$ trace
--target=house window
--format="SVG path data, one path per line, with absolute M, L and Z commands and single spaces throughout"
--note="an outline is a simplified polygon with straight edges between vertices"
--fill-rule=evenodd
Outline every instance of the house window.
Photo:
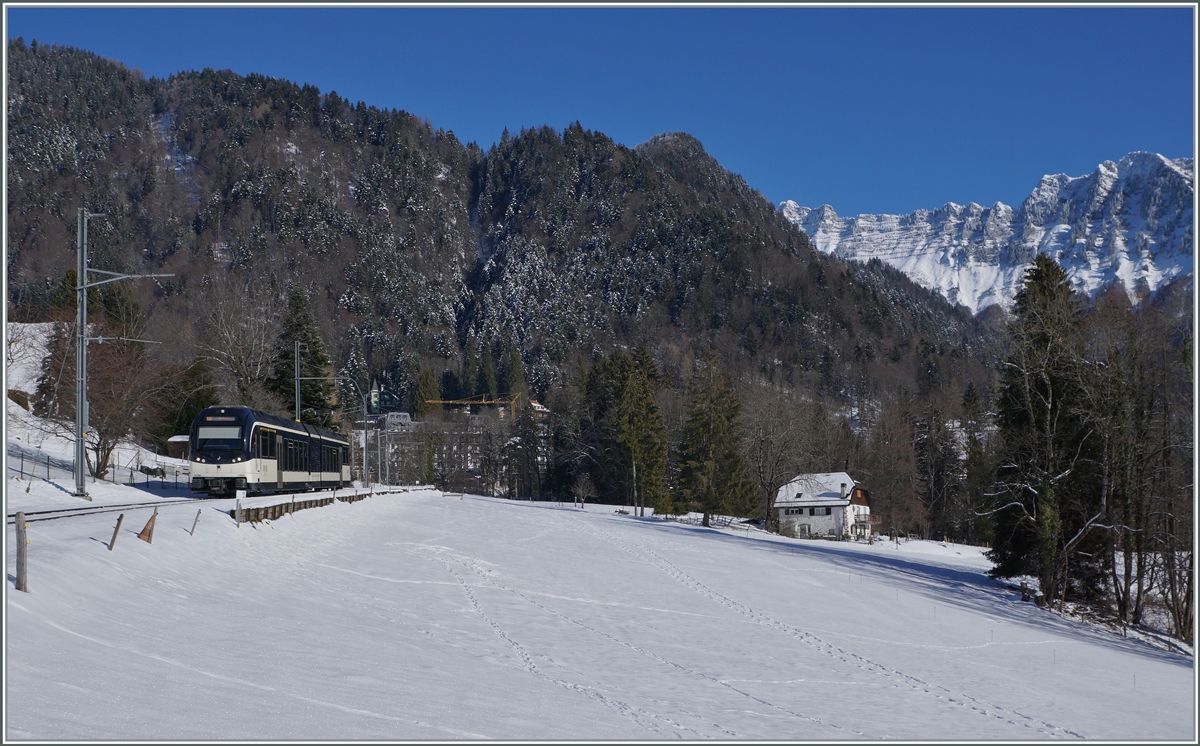
M 825 515 L 831 515 L 831 507 L 825 507 Z
M 816 514 L 816 508 L 810 508 L 809 511 L 809 515 L 811 516 L 815 516 Z

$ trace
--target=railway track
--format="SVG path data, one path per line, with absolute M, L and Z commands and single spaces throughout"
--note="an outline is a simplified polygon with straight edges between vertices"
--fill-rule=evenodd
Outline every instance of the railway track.
M 166 498 L 150 501 L 132 503 L 110 504 L 25 512 L 26 523 L 89 516 L 99 514 L 139 508 L 151 508 L 170 505 L 203 503 L 209 501 L 220 500 L 232 498 L 190 497 L 181 498 Z M 6 523 L 10 525 L 15 524 L 15 513 L 6 515 Z M 282 493 L 274 497 L 286 498 L 293 497 L 293 493 Z M 311 493 L 294 493 L 298 494 L 313 494 Z
M 33 511 L 25 512 L 25 519 L 27 523 L 60 519 L 82 517 L 98 514 L 138 508 L 151 508 L 165 505 L 194 503 L 204 498 L 180 498 L 176 499 L 163 499 L 133 503 L 113 504 Z M 6 515 L 6 524 L 15 524 L 15 513 Z

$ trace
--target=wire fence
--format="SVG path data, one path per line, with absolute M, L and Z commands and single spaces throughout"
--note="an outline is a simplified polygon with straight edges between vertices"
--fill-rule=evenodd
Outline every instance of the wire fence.
M 6 477 L 10 479 L 14 478 L 27 479 L 41 479 L 49 481 L 73 479 L 74 467 L 73 459 L 56 457 L 39 449 L 27 447 L 20 444 L 9 442 L 6 449 Z
M 6 475 L 7 479 L 58 481 L 74 481 L 74 458 L 51 455 L 37 448 L 9 442 L 6 447 Z M 189 476 L 187 468 L 169 464 L 139 465 L 130 464 L 119 466 L 113 463 L 102 481 L 147 489 L 186 489 L 189 485 Z M 99 481 L 89 473 L 86 478 L 89 483 Z
M 663 519 L 680 523 L 699 526 L 703 524 L 703 513 L 692 512 L 691 513 L 677 515 L 671 514 L 662 514 Z M 734 525 L 739 528 L 742 528 L 743 519 L 732 516 L 711 514 L 709 518 L 709 526 L 722 528 Z

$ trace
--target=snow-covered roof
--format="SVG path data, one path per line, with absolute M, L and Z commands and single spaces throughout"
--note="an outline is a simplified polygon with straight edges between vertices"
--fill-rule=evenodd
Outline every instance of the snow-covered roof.
M 191 436 L 184 434 L 186 435 L 178 435 L 172 436 L 168 438 L 168 442 L 187 442 Z
M 855 482 L 846 472 L 829 473 L 803 474 L 796 477 L 779 489 L 775 502 L 775 506 L 800 504 L 811 505 L 843 505 L 848 504 Z M 842 487 L 844 483 L 847 497 L 842 498 Z

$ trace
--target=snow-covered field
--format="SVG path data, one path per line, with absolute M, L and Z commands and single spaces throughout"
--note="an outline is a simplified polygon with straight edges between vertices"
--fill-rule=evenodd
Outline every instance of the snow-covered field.
M 419 491 L 306 510 L 269 523 L 236 525 L 227 513 L 231 500 L 161 505 L 152 545 L 136 539 L 152 509 L 128 509 L 114 550 L 107 549 L 117 513 L 31 523 L 28 593 L 14 591 L 15 549 L 11 523 L 6 530 L 5 740 L 537 739 L 1010 740 L 1092 739 L 1193 741 L 1196 719 L 1193 659 L 1052 615 L 985 575 L 988 564 L 978 548 L 924 542 L 860 544 L 791 540 L 747 529 L 710 529 L 614 513 L 612 507 L 520 502 Z M 5 488 L 6 513 L 86 504 L 70 495 L 70 475 L 19 477 L 9 459 Z M 174 494 L 168 488 L 90 483 L 96 504 L 138 502 Z M 24 411 L 8 404 L 7 453 L 33 439 Z M 43 436 L 41 450 L 66 448 L 67 442 Z
M 744 738 L 767 739 L 1192 739 L 1195 708 L 1192 660 L 1054 617 L 986 579 L 978 550 L 925 543 L 857 545 L 796 541 L 553 506 L 423 492 L 303 511 L 267 524 L 234 526 L 222 501 L 206 504 L 194 536 L 187 534 L 197 509 L 191 504 L 161 508 L 153 545 L 135 539 L 151 510 L 130 510 L 114 551 L 107 550 L 115 515 L 31 524 L 30 594 L 13 591 L 15 548 L 7 548 L 6 735 L 8 739 L 573 739 Z

